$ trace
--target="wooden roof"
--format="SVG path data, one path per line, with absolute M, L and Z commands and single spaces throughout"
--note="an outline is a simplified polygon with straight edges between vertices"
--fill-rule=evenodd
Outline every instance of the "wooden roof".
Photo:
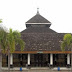
M 25 42 L 25 46 L 24 51 L 20 52 L 20 49 L 19 44 L 16 48 L 15 53 L 19 53 L 17 52 L 24 53 L 36 53 L 40 51 L 44 53 L 70 53 L 71 50 L 67 48 L 66 47 L 65 52 L 62 52 L 61 47 L 61 43 L 65 34 L 63 33 L 58 33 L 48 27 L 50 27 L 50 25 L 47 26 L 46 24 L 41 24 L 39 25 L 38 23 L 47 23 L 51 24 L 51 22 L 46 19 L 38 13 L 36 15 L 26 22 L 27 23 L 29 23 L 25 25 L 27 25 L 27 29 L 26 29 L 21 32 L 22 38 Z M 32 23 L 36 23 L 35 25 Z
M 50 23 L 50 24 L 52 23 L 45 18 L 39 14 L 37 14 L 34 16 L 25 23 Z
M 26 29 L 21 32 L 22 33 L 30 33 L 28 34 L 33 33 L 57 33 L 57 32 L 47 27 L 30 27 Z
M 58 33 L 22 33 L 22 38 L 25 42 L 26 43 L 25 46 L 24 51 L 62 51 L 61 48 L 61 43 L 63 39 L 64 34 Z M 18 46 L 17 45 L 16 51 L 20 51 L 20 47 Z M 70 49 L 66 48 L 65 51 L 70 51 Z

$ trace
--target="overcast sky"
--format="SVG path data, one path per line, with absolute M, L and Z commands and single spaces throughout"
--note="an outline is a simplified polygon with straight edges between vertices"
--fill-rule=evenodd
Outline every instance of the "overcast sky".
M 9 29 L 9 28 L 13 28 L 11 29 L 21 31 L 23 30 L 27 27 L 25 27 L 25 22 L 35 15 L 36 15 L 37 11 L 37 8 L 39 8 L 39 13 L 44 17 L 49 20 L 52 24 L 50 28 L 54 30 L 59 33 L 63 33 L 61 32 L 68 33 L 72 33 L 72 0 L 0 0 L 0 19 L 3 19 L 3 23 L 1 23 Z

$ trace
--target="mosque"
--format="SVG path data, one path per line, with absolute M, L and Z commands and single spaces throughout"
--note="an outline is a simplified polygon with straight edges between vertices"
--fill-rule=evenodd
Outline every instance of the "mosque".
M 25 67 L 27 66 L 32 67 L 50 67 L 48 66 L 55 67 L 70 67 L 71 65 L 71 56 L 70 52 L 71 53 L 70 49 L 66 48 L 68 49 L 65 49 L 65 51 L 62 51 L 61 48 L 61 43 L 65 34 L 66 33 L 58 33 L 50 28 L 50 27 L 52 24 L 52 23 L 41 15 L 40 14 L 38 9 L 37 12 L 35 16 L 34 16 L 25 23 L 26 27 L 26 29 L 21 32 L 22 38 L 25 42 L 25 46 L 24 51 L 21 52 L 20 48 L 21 47 L 17 46 L 15 51 L 14 53 L 10 55 L 10 65 L 11 69 L 13 67 L 22 67 L 20 66 Z M 7 67 L 8 65 L 8 56 L 4 55 L 3 54 L 2 61 L 2 67 Z

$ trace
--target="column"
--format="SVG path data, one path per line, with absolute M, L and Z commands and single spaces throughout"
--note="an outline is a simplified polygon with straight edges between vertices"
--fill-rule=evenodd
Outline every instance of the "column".
M 50 54 L 50 66 L 53 66 L 53 54 Z
M 13 68 L 13 54 L 11 54 L 10 57 L 10 68 Z
M 30 65 L 30 54 L 28 54 L 28 65 Z
M 67 66 L 70 67 L 70 54 L 67 54 Z

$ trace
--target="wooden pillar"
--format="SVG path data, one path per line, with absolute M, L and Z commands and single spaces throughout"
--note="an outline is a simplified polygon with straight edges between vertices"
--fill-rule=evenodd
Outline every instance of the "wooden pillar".
M 70 54 L 67 54 L 67 65 L 69 68 L 70 64 Z
M 53 54 L 50 54 L 50 66 L 53 66 Z
M 30 54 L 28 54 L 28 65 L 30 65 Z
M 10 57 L 10 67 L 13 68 L 13 54 L 11 54 Z

